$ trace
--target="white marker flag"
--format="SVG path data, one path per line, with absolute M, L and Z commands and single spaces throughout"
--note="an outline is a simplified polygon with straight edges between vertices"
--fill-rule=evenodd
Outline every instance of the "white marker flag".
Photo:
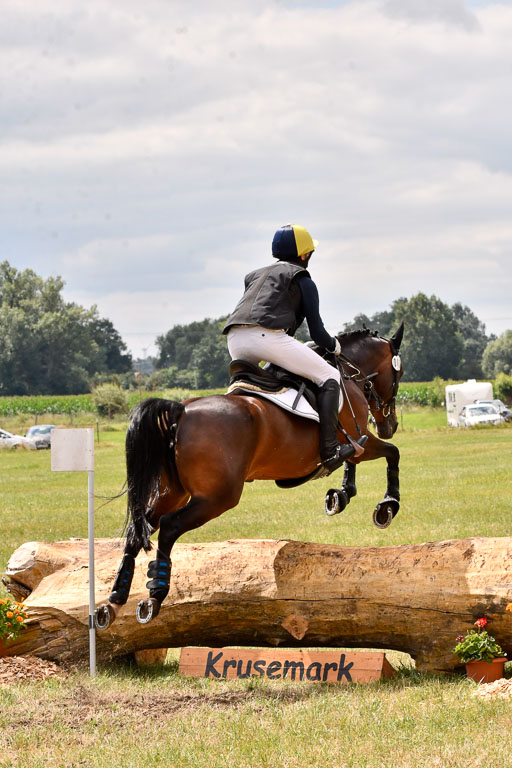
M 51 440 L 51 471 L 88 471 L 88 541 L 89 563 L 89 630 L 90 674 L 94 677 L 96 669 L 96 642 L 94 616 L 95 612 L 95 585 L 94 562 L 94 430 L 90 428 L 80 429 L 56 429 L 52 431 Z
M 94 431 L 91 427 L 90 429 L 56 429 L 52 431 L 51 440 L 51 471 L 94 471 Z

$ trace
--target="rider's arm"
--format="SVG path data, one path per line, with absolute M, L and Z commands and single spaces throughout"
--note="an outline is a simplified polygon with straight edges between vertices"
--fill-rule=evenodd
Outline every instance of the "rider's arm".
M 309 276 L 305 275 L 298 278 L 298 283 L 301 293 L 301 297 L 302 311 L 306 318 L 310 334 L 313 341 L 319 346 L 332 352 L 336 349 L 336 339 L 327 332 L 319 313 L 319 297 L 316 285 Z

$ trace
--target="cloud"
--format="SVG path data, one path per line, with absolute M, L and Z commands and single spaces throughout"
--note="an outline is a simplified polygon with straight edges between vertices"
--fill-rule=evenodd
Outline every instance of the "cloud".
M 370 0 L 324 3 L 233 0 L 165 3 L 161 0 L 115 4 L 92 0 L 86 6 L 73 0 L 10 1 L 3 14 L 0 78 L 5 103 L 0 167 L 4 183 L 0 196 L 0 248 L 13 265 L 64 276 L 69 296 L 80 296 L 85 304 L 95 303 L 130 334 L 135 322 L 157 333 L 182 320 L 227 314 L 238 299 L 245 271 L 268 262 L 273 231 L 287 220 L 305 224 L 320 241 L 313 270 L 320 287 L 323 315 L 335 331 L 357 312 L 385 309 L 394 298 L 421 290 L 495 314 L 506 317 L 504 293 L 512 288 L 506 267 L 512 246 L 510 228 L 512 107 L 508 98 L 508 74 L 512 65 L 512 7 L 503 3 L 484 3 L 470 8 L 460 0 Z M 481 270 L 486 260 L 494 269 L 476 281 L 467 269 Z
M 385 0 L 383 7 L 384 12 L 393 18 L 404 19 L 417 23 L 422 23 L 426 21 L 439 22 L 444 22 L 448 25 L 459 26 L 471 31 L 479 29 L 479 24 L 476 15 L 467 9 L 464 0 Z

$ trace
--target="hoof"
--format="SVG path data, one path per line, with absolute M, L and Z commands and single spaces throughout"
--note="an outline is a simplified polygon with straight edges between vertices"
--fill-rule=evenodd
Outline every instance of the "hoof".
M 399 503 L 396 499 L 386 498 L 377 505 L 373 513 L 373 521 L 376 527 L 383 529 L 388 527 L 399 510 Z
M 142 624 L 147 624 L 158 615 L 160 608 L 160 603 L 153 598 L 150 598 L 145 600 L 141 600 L 138 604 L 136 611 L 136 617 L 138 622 Z
M 331 489 L 327 491 L 324 506 L 325 512 L 329 517 L 340 513 L 345 509 L 350 500 L 346 492 L 342 489 Z
M 107 629 L 111 624 L 115 620 L 116 616 L 115 612 L 111 604 L 105 604 L 97 609 L 94 616 L 94 620 L 95 626 L 98 631 L 103 631 Z

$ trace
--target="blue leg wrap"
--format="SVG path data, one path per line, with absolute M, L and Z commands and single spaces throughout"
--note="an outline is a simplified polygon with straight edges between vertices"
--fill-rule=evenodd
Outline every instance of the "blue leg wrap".
M 109 602 L 121 605 L 126 604 L 129 594 L 134 573 L 135 559 L 132 555 L 125 554 L 121 562 L 113 588 L 113 590 L 109 597 Z
M 146 585 L 150 593 L 150 598 L 156 599 L 161 604 L 169 592 L 171 571 L 172 564 L 170 559 L 168 560 L 157 559 L 149 563 L 147 575 L 150 579 Z

